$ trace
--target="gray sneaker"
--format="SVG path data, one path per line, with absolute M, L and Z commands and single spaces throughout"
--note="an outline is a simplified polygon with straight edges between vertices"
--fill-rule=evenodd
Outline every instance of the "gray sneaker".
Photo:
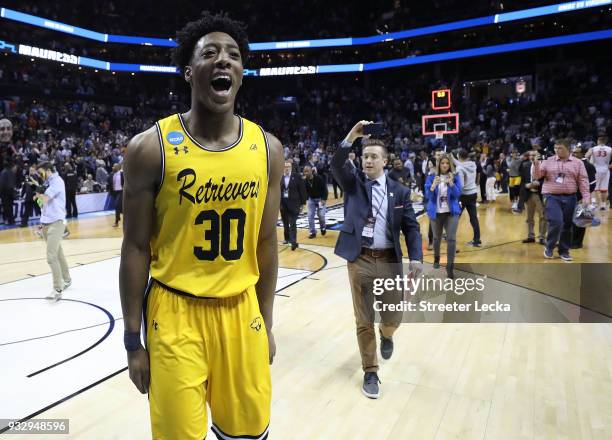
M 60 300 L 62 297 L 62 292 L 58 290 L 53 290 L 45 299 L 56 302 Z
M 72 282 L 72 280 L 68 280 L 70 281 L 64 281 L 63 285 L 63 289 L 61 290 L 65 290 L 67 289 L 71 286 Z
M 380 381 L 376 372 L 365 372 L 364 379 L 362 389 L 363 394 L 367 397 L 372 399 L 376 399 L 380 397 L 380 393 L 378 383 L 379 385 Z
M 380 345 L 381 357 L 386 360 L 390 359 L 392 355 L 394 347 L 394 346 L 392 338 L 387 338 L 380 334 Z

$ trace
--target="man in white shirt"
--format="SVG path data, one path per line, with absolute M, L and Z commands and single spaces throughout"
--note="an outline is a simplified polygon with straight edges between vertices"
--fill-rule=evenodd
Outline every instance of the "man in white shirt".
M 592 148 L 587 152 L 586 157 L 595 166 L 596 172 L 596 178 L 595 195 L 597 204 L 599 205 L 601 210 L 605 210 L 608 197 L 608 188 L 609 184 L 612 152 L 612 147 L 605 145 L 606 138 L 603 136 L 598 136 L 598 145 Z
M 115 199 L 115 222 L 113 227 L 118 227 L 121 216 L 122 211 L 123 181 L 123 174 L 120 163 L 113 166 L 113 172 L 111 180 L 111 186 L 110 190 L 111 194 Z
M 65 229 L 64 222 L 66 215 L 66 192 L 64 182 L 50 162 L 43 162 L 38 167 L 38 172 L 45 181 L 46 189 L 43 194 L 34 195 L 34 199 L 42 208 L 41 220 L 43 235 L 47 243 L 47 261 L 52 270 L 53 290 L 46 299 L 57 301 L 61 299 L 63 290 L 67 289 L 72 283 L 67 262 L 63 253 L 61 242 Z

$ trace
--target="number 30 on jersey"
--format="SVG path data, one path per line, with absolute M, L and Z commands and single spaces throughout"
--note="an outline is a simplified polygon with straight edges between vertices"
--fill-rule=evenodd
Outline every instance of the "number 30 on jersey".
M 205 250 L 201 247 L 194 247 L 194 254 L 198 259 L 206 261 L 214 261 L 220 254 L 226 261 L 235 260 L 239 260 L 243 252 L 244 230 L 246 218 L 246 213 L 241 209 L 228 209 L 220 216 L 215 210 L 206 210 L 199 213 L 195 221 L 195 225 L 201 225 L 206 221 L 210 221 L 210 229 L 205 231 L 204 238 L 210 242 L 210 250 Z M 237 221 L 237 229 L 236 249 L 230 249 L 231 220 Z

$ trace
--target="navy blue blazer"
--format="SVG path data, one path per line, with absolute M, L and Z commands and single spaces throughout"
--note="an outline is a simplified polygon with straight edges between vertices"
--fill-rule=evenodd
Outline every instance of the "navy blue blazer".
M 338 240 L 335 247 L 335 254 L 351 262 L 355 261 L 361 253 L 362 245 L 362 232 L 368 215 L 372 197 L 371 186 L 366 186 L 365 177 L 362 173 L 346 163 L 350 148 L 339 147 L 333 157 L 331 164 L 333 176 L 342 188 L 344 192 L 344 222 L 341 226 Z M 392 233 L 397 262 L 401 262 L 402 256 L 399 235 L 400 229 L 404 234 L 410 260 L 422 261 L 422 242 L 420 232 L 420 226 L 416 219 L 410 198 L 410 189 L 391 179 L 387 178 L 387 190 L 388 210 L 387 217 Z

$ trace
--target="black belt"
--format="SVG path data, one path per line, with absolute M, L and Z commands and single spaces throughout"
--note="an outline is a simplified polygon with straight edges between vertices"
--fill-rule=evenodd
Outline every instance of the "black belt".
M 361 251 L 362 256 L 363 255 L 367 255 L 374 258 L 391 257 L 395 257 L 395 251 L 393 248 L 385 249 L 372 249 L 363 247 Z

